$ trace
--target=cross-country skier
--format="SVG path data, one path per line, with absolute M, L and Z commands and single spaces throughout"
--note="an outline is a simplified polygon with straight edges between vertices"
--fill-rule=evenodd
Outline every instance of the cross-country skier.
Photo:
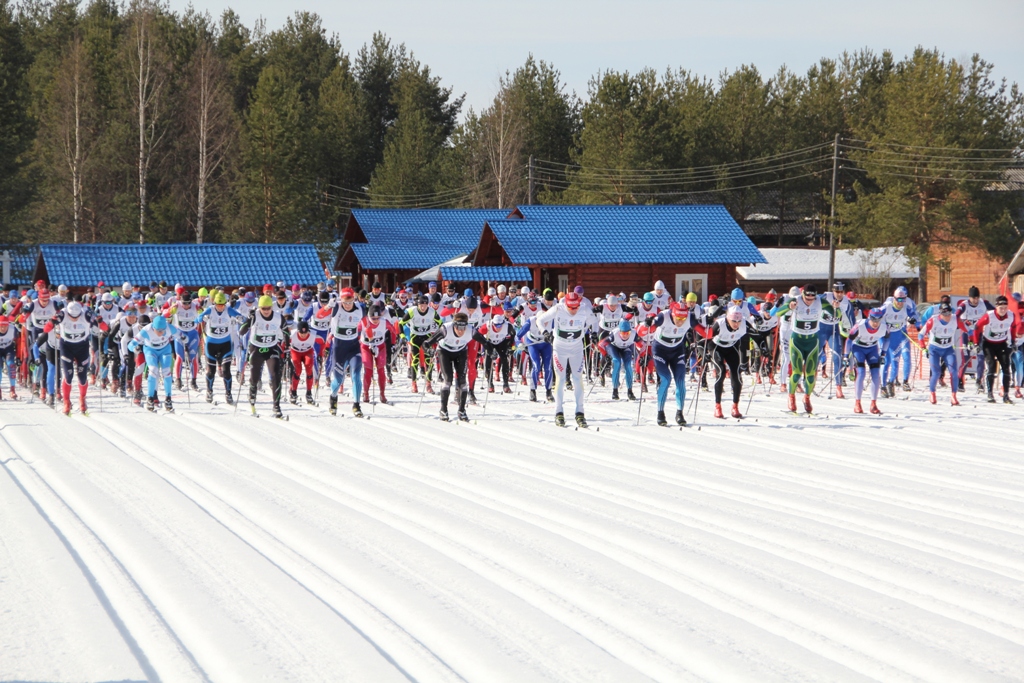
M 439 415 L 441 420 L 449 421 L 448 406 L 452 385 L 455 384 L 458 394 L 458 420 L 468 421 L 466 406 L 469 390 L 467 364 L 467 349 L 473 334 L 469 324 L 469 316 L 464 312 L 454 313 L 452 321 L 446 323 L 428 339 L 431 347 L 436 347 L 442 383 L 440 394 L 441 406 Z
M 1016 331 L 1014 313 L 1009 310 L 1007 297 L 1000 295 L 995 301 L 995 310 L 983 315 L 975 327 L 973 334 L 973 342 L 981 348 L 986 364 L 986 383 L 988 403 L 995 403 L 994 386 L 997 362 L 1002 373 L 1003 403 L 1013 403 L 1009 392 L 1011 373 L 1009 358 L 1014 345 Z
M 258 302 L 258 308 L 251 313 L 240 329 L 242 333 L 250 332 L 248 355 L 251 368 L 250 375 L 249 402 L 254 414 L 257 390 L 261 378 L 263 366 L 266 365 L 269 375 L 274 417 L 282 418 L 283 414 L 280 407 L 282 374 L 284 359 L 282 345 L 286 338 L 288 327 L 287 320 L 281 311 L 274 310 L 274 301 L 269 295 L 263 295 Z
M 921 348 L 926 350 L 930 367 L 930 403 L 936 404 L 936 387 L 942 372 L 943 365 L 949 370 L 952 392 L 951 405 L 959 405 L 957 398 L 959 380 L 955 344 L 956 338 L 968 332 L 963 321 L 954 316 L 951 303 L 939 304 L 938 314 L 930 317 L 919 332 L 918 339 Z
M 166 411 L 173 412 L 172 392 L 172 342 L 180 332 L 175 327 L 169 324 L 165 316 L 157 314 L 152 321 L 140 330 L 127 345 L 131 352 L 142 351 L 149 374 L 147 392 L 148 399 L 147 409 L 154 412 L 158 406 L 157 389 L 158 377 L 163 379 Z
M 593 315 L 582 308 L 582 295 L 574 291 L 566 295 L 565 301 L 536 317 L 536 324 L 553 335 L 553 362 L 556 378 L 555 405 L 555 421 L 557 426 L 565 426 L 563 408 L 564 392 L 568 376 L 572 378 L 575 396 L 576 422 L 581 427 L 587 427 L 584 411 L 583 371 L 584 367 L 584 347 L 583 338 L 586 332 L 592 329 L 595 323 Z
M 204 350 L 207 364 L 206 375 L 206 402 L 213 402 L 214 382 L 219 367 L 223 380 L 226 402 L 233 405 L 231 367 L 234 354 L 235 323 L 243 324 L 246 319 L 238 310 L 227 306 L 227 296 L 222 292 L 217 292 L 211 297 L 213 305 L 202 311 L 196 319 L 196 323 L 203 331 L 205 339 Z
M 879 307 L 870 310 L 867 316 L 853 326 L 849 333 L 845 347 L 846 355 L 851 355 L 856 366 L 856 377 L 854 413 L 863 413 L 862 398 L 865 379 L 869 374 L 871 381 L 871 396 L 870 413 L 879 415 L 882 413 L 877 406 L 877 399 L 881 383 L 881 356 L 880 349 L 882 341 L 887 333 L 887 329 L 883 322 L 885 310 Z

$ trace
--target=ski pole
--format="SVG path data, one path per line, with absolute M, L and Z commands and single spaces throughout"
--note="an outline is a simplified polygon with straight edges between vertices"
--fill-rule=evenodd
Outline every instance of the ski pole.
M 244 384 L 244 369 L 240 368 L 239 373 L 238 385 L 238 389 L 236 393 L 236 397 L 234 409 L 234 414 L 237 415 L 238 405 L 240 399 L 240 395 L 242 388 Z
M 186 395 L 189 409 L 191 409 L 190 392 L 190 387 L 191 383 L 194 378 L 192 370 L 191 361 L 189 357 L 188 341 L 187 336 L 183 335 L 181 341 L 185 363 L 187 364 L 189 377 L 189 381 L 185 386 Z

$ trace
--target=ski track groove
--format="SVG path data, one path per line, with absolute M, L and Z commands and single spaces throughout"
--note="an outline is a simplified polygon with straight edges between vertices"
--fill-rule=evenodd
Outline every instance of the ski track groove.
M 325 396 L 321 406 L 283 406 L 308 422 L 214 420 L 235 409 L 199 403 L 200 411 L 180 410 L 171 420 L 203 433 L 232 456 L 202 469 L 158 441 L 142 451 L 130 427 L 98 417 L 73 421 L 159 479 L 346 622 L 410 680 L 479 680 L 462 676 L 367 595 L 361 595 L 283 531 L 289 527 L 250 514 L 259 497 L 218 485 L 217 472 L 228 472 L 253 490 L 277 494 L 279 505 L 302 506 L 302 489 L 359 513 L 472 572 L 582 636 L 635 671 L 657 680 L 722 679 L 721 664 L 651 638 L 635 619 L 615 618 L 614 603 L 633 596 L 614 583 L 634 573 L 838 666 L 844 680 L 855 675 L 886 680 L 1016 677 L 1024 664 L 1024 612 L 1019 611 L 1024 564 L 1020 560 L 1023 495 L 1015 483 L 1024 468 L 1011 461 L 921 450 L 920 445 L 936 438 L 923 416 L 906 416 L 875 425 L 882 450 L 916 435 L 885 461 L 788 443 L 787 429 L 836 438 L 843 416 L 817 422 L 758 416 L 769 439 L 758 438 L 756 424 L 701 420 L 703 449 L 683 450 L 682 464 L 665 449 L 688 444 L 676 430 L 635 430 L 610 401 L 587 401 L 592 428 L 554 443 L 554 427 L 531 428 L 551 404 L 525 404 L 495 395 L 492 415 L 466 426 L 412 418 L 419 396 L 381 407 L 372 422 L 348 419 L 347 442 L 330 426 Z M 511 542 L 543 555 L 548 536 L 567 542 L 565 566 L 573 566 L 580 549 L 601 555 L 608 571 L 591 577 L 600 591 L 587 602 L 542 566 L 508 561 Z M 158 619 L 163 618 L 113 550 L 46 478 L 8 441 L 9 449 L 115 562 Z M 817 680 L 824 671 L 780 652 L 759 671 L 760 679 Z M 1012 408 L 987 414 L 974 444 L 1005 448 L 1018 432 L 997 418 L 1014 413 Z M 133 498 L 117 494 L 127 480 L 103 471 L 97 463 L 68 464 L 129 506 Z M 406 565 L 409 575 L 466 612 L 474 601 Z M 473 615 L 517 652 L 527 652 L 532 641 L 483 615 Z M 519 453 L 488 445 L 511 434 L 500 425 L 502 410 L 512 409 L 526 428 L 514 430 Z M 746 677 L 754 641 L 746 632 L 719 645 L 736 650 L 739 678 Z M 89 576 L 77 551 L 12 472 L 10 458 L 2 464 Z M 338 457 L 283 449 L 282 432 L 304 437 Z M 396 455 L 393 447 L 435 445 L 439 453 L 417 457 Z M 505 531 L 504 545 L 472 545 L 466 538 Z M 873 594 L 899 607 L 893 614 L 871 612 Z M 407 674 L 398 661 L 419 660 L 421 678 Z M 275 476 L 292 486 L 275 492 L 264 482 Z M 915 608 L 940 619 L 913 624 Z M 754 450 L 732 458 L 717 454 L 738 446 Z M 375 623 L 380 646 L 358 624 Z M 398 566 L 404 559 L 383 547 L 379 553 Z M 683 551 L 705 562 L 678 566 Z M 980 418 L 980 413 L 964 410 L 945 419 Z M 688 626 L 667 613 L 659 614 L 665 625 Z M 178 642 L 203 680 L 209 680 L 194 657 Z M 871 625 L 885 627 L 884 641 L 866 631 Z M 977 653 L 957 645 L 979 640 Z M 958 657 L 945 657 L 942 647 L 961 650 Z M 349 617 L 335 603 L 345 604 L 358 615 Z M 59 451 L 59 443 L 48 436 L 49 450 Z M 121 623 L 126 642 L 135 631 Z M 691 532 L 682 540 L 674 526 Z M 887 418 L 899 408 L 890 401 Z

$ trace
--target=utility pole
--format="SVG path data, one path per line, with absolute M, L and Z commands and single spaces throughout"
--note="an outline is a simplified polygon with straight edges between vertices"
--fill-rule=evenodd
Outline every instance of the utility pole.
M 527 205 L 533 205 L 534 189 L 534 157 L 531 153 L 529 157 L 528 166 L 528 190 Z
M 833 168 L 831 192 L 830 224 L 829 235 L 829 260 L 828 283 L 828 291 L 831 291 L 835 277 L 835 241 L 834 236 L 835 214 L 837 181 L 838 161 L 838 147 L 840 136 L 837 132 L 834 139 L 833 158 Z

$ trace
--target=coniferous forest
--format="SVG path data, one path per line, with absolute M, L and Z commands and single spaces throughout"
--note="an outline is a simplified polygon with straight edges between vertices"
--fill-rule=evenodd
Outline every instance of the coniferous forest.
M 1018 246 L 1024 175 L 1017 169 L 1024 137 L 1024 99 L 1015 84 L 997 82 L 982 55 L 963 63 L 925 46 L 906 56 L 857 50 L 764 74 L 754 65 L 727 65 L 715 79 L 689 72 L 684 65 L 639 71 L 596 70 L 585 93 L 568 91 L 555 65 L 531 57 L 504 75 L 490 105 L 478 112 L 464 107 L 464 94 L 416 57 L 413 45 L 397 44 L 380 32 L 361 45 L 342 45 L 314 13 L 297 12 L 282 26 L 244 25 L 231 10 L 216 18 L 193 9 L 179 14 L 154 1 L 0 0 L 0 242 L 331 242 L 352 207 L 507 207 L 519 203 L 724 203 L 740 223 L 778 219 L 780 244 L 784 219 L 828 222 L 835 169 L 837 218 L 827 226 L 849 245 L 905 245 L 925 259 L 932 243 L 953 238 L 1004 256 Z

